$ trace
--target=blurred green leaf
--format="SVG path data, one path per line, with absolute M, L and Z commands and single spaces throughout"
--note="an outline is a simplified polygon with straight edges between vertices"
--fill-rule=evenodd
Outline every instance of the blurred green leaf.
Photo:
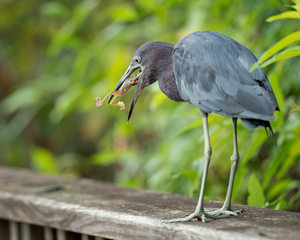
M 287 203 L 288 202 L 284 199 L 280 199 L 274 208 L 276 210 L 283 210 L 285 207 Z
M 295 108 L 291 110 L 291 112 L 298 111 L 300 111 L 300 105 Z
M 112 164 L 113 163 L 119 161 L 121 154 L 120 150 L 118 151 L 102 151 L 92 156 L 93 162 L 93 164 L 106 165 Z
M 79 87 L 77 88 L 71 88 L 69 89 L 56 100 L 55 106 L 51 113 L 50 118 L 51 116 L 52 121 L 57 122 L 58 122 L 70 111 L 75 100 L 79 97 L 82 92 L 82 91 Z
M 266 22 L 267 21 L 268 22 L 272 22 L 276 20 L 286 19 L 289 18 L 296 19 L 300 19 L 300 13 L 295 11 L 288 11 L 283 13 L 267 18 Z
M 240 164 L 240 167 L 242 167 L 246 165 L 250 159 L 250 158 L 254 156 L 255 154 L 259 149 L 263 143 L 265 141 L 266 141 L 267 136 L 266 136 L 265 132 L 258 132 L 254 137 L 255 141 L 251 141 L 251 145 L 247 148 L 248 150 L 246 154 L 242 160 Z
M 282 73 L 278 71 L 279 72 L 275 71 L 269 74 L 269 79 L 272 86 L 273 90 L 278 102 L 279 107 L 282 112 L 286 112 L 285 111 L 286 104 L 285 103 L 283 94 L 282 89 L 280 86 L 280 84 L 282 77 Z
M 136 0 L 137 4 L 141 7 L 149 11 L 149 10 L 153 9 L 156 5 L 156 2 L 153 0 Z
M 276 209 L 277 204 L 281 202 L 282 198 L 280 196 L 279 198 L 272 202 L 271 203 L 267 202 L 263 205 L 263 208 L 274 208 L 274 205 Z
M 260 57 L 258 62 L 261 63 L 268 59 L 269 58 L 282 49 L 291 44 L 295 42 L 300 40 L 300 31 L 298 31 L 293 33 L 292 33 L 287 36 L 281 40 L 279 41 L 270 48 L 265 52 L 263 53 L 261 57 Z
M 287 179 L 285 180 L 284 180 L 273 186 L 267 194 L 268 199 L 272 199 L 277 196 L 284 191 L 291 182 L 291 180 Z
M 232 193 L 232 201 L 234 202 L 235 199 L 239 190 L 242 185 L 246 175 L 248 172 L 248 168 L 244 167 L 240 169 L 239 169 L 236 174 L 234 182 L 234 185 Z
M 114 20 L 118 22 L 127 21 L 135 21 L 133 20 L 137 19 L 138 15 L 134 8 L 131 6 L 127 4 L 121 4 L 123 5 L 118 5 L 110 7 L 107 11 L 110 17 Z
M 202 119 L 199 118 L 199 119 L 187 124 L 184 128 L 181 129 L 174 133 L 174 134 L 173 138 L 177 138 L 180 135 L 190 130 L 198 127 L 202 125 Z
M 180 171 L 179 176 L 183 176 L 187 178 L 192 182 L 196 181 L 196 180 L 198 176 L 198 175 L 197 171 L 191 170 L 187 170 L 182 172 L 181 173 Z
M 32 149 L 31 156 L 32 164 L 33 168 L 39 171 L 46 173 L 51 173 L 58 174 L 59 172 L 59 167 L 56 161 L 56 159 L 54 155 L 49 151 L 45 149 L 41 148 L 37 148 L 33 150 Z
M 51 2 L 44 3 L 40 9 L 41 14 L 45 16 L 55 17 L 62 16 L 66 15 L 68 12 L 68 10 L 61 2 L 55 1 Z
M 79 3 L 76 7 L 73 13 L 72 19 L 71 21 L 77 26 L 81 24 L 89 15 L 88 14 L 99 5 L 99 1 L 97 0 L 83 0 L 79 2 Z
M 2 103 L 2 107 L 4 112 L 8 114 L 11 114 L 23 108 L 25 108 L 32 105 L 36 103 L 40 96 L 39 94 L 33 86 L 27 86 L 29 87 L 24 87 L 19 89 L 12 94 L 7 97 Z
M 264 193 L 261 185 L 254 172 L 250 177 L 248 185 L 248 189 L 249 195 L 247 201 L 249 206 L 260 206 L 264 205 L 266 201 Z
M 300 55 L 300 46 L 295 46 L 297 47 L 292 47 L 285 50 L 275 55 L 263 63 L 258 67 L 263 68 L 271 64 L 272 63 L 277 62 L 277 61 L 286 59 L 298 56 Z
M 294 138 L 290 140 L 283 143 L 280 149 L 280 152 L 275 155 L 269 163 L 269 165 L 267 169 L 264 174 L 263 188 L 265 189 L 271 184 L 271 180 L 274 179 L 282 166 L 282 161 L 283 157 L 284 159 L 288 158 L 285 156 L 289 156 L 289 152 L 290 150 L 298 140 L 299 139 Z
M 37 109 L 35 108 L 28 108 L 30 109 L 26 109 L 26 111 L 21 111 L 14 115 L 14 117 L 9 121 L 5 127 L 0 133 L 0 140 L 3 139 L 8 143 L 13 143 L 20 135 L 32 120 L 35 116 L 37 113 Z
M 295 194 L 289 199 L 288 204 L 290 208 L 300 197 L 300 189 L 298 188 L 298 191 L 295 193 L 297 194 Z M 299 180 L 298 182 L 298 186 L 299 186 Z

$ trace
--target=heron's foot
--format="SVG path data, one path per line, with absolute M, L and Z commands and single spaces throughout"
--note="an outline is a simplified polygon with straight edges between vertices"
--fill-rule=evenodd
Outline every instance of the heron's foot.
M 210 212 L 206 212 L 203 210 L 204 211 L 196 212 L 196 211 L 193 213 L 187 216 L 187 217 L 175 219 L 169 220 L 164 220 L 163 223 L 167 223 L 182 222 L 186 222 L 190 221 L 195 218 L 196 218 L 200 221 L 205 222 L 207 222 L 207 218 L 216 219 L 227 217 L 228 216 L 217 214 L 211 214 Z
M 195 212 L 187 216 L 187 217 L 175 219 L 161 221 L 164 223 L 168 223 L 181 222 L 187 222 L 195 218 L 197 218 L 199 221 L 202 220 L 202 222 L 206 222 L 207 213 L 205 211 L 201 211 L 199 212 Z
M 195 212 L 191 214 L 186 217 L 182 218 L 167 220 L 161 221 L 164 223 L 184 222 L 186 222 L 190 221 L 195 218 L 196 218 L 200 221 L 205 222 L 207 222 L 207 218 L 216 219 L 227 218 L 233 216 L 238 216 L 243 214 L 244 210 L 242 209 L 236 211 L 230 210 L 226 210 L 221 208 L 221 209 L 216 210 L 211 212 L 202 211 L 198 212 Z
M 222 209 L 213 210 L 215 211 L 208 212 L 208 214 L 216 217 L 217 218 L 227 218 L 229 217 L 242 215 L 244 211 L 244 209 L 242 209 L 234 211 L 230 209 L 220 208 Z

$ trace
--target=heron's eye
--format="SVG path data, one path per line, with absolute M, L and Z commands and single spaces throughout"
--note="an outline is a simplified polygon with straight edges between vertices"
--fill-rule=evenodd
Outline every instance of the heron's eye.
M 141 58 L 137 57 L 133 60 L 137 63 L 140 63 L 140 59 Z

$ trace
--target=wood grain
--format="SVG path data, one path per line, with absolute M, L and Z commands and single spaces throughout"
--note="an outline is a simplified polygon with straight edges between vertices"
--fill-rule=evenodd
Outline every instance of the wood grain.
M 181 217 L 188 213 L 193 211 L 197 203 L 197 199 L 176 195 L 145 190 L 123 188 L 110 184 L 83 179 L 79 180 L 68 179 L 57 177 L 44 176 L 27 170 L 17 170 L 0 167 L 0 218 L 27 223 L 105 238 L 114 239 L 223 239 L 299 239 L 300 233 L 300 213 L 277 211 L 233 204 L 234 209 L 244 208 L 245 212 L 242 216 L 219 220 L 210 220 L 207 224 L 195 220 L 187 223 L 162 224 L 161 220 Z M 222 202 L 205 201 L 205 208 L 211 210 L 221 207 Z

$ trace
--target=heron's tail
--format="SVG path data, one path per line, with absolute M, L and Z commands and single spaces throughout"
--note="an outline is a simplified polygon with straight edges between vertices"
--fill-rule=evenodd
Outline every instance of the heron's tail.
M 252 129 L 256 128 L 260 126 L 264 127 L 269 140 L 271 143 L 271 139 L 273 139 L 275 145 L 277 149 L 278 149 L 276 140 L 275 135 L 271 126 L 270 122 L 268 121 L 259 120 L 255 119 L 249 119 L 241 118 L 241 119 L 243 123 L 247 128 Z
M 270 122 L 266 121 L 265 123 L 267 123 L 262 127 L 264 127 L 269 140 L 271 143 L 271 138 L 272 136 L 275 145 L 278 150 L 277 142 L 275 136 L 275 135 L 271 126 Z

